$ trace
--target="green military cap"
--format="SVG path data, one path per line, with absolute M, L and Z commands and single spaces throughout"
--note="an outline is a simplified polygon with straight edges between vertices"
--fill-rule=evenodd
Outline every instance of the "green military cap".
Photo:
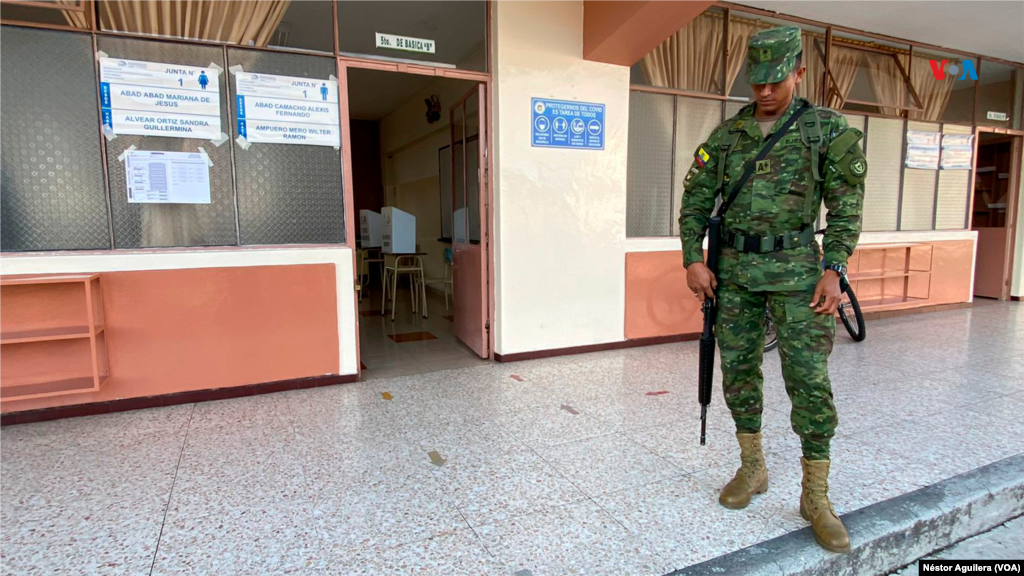
M 748 43 L 747 68 L 748 83 L 753 84 L 769 84 L 782 81 L 795 67 L 796 57 L 802 50 L 800 28 L 793 26 L 783 26 L 762 31 L 752 36 Z

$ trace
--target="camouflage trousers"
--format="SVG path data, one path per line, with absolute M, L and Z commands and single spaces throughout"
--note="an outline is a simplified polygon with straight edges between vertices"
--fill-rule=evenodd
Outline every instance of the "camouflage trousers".
M 720 353 L 725 401 L 733 416 L 738 432 L 753 433 L 761 430 L 763 375 L 761 369 L 765 339 L 765 309 L 770 310 L 778 338 L 785 387 L 792 404 L 791 423 L 793 430 L 800 436 L 804 458 L 813 460 L 828 459 L 830 442 L 838 423 L 827 367 L 827 360 L 832 350 L 836 326 L 835 317 L 815 314 L 809 306 L 814 291 L 756 292 L 735 284 L 722 281 L 717 288 L 718 308 L 716 332 Z

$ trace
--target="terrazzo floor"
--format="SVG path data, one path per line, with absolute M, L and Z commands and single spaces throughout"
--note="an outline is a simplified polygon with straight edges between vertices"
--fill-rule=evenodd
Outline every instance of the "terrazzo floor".
M 719 507 L 716 495 L 739 461 L 729 415 L 718 393 L 712 405 L 708 446 L 699 447 L 695 384 L 697 345 L 692 342 L 504 365 L 493 364 L 302 391 L 4 428 L 0 433 L 0 558 L 3 575 L 462 575 L 550 576 L 567 574 L 657 576 L 806 526 L 798 515 L 799 443 L 790 429 L 777 352 L 765 357 L 765 439 L 772 489 L 742 512 Z M 832 496 L 842 514 L 1024 451 L 1024 305 L 1009 303 L 869 322 L 867 341 L 858 345 L 840 332 L 830 368 L 841 424 L 833 448 Z M 825 554 L 808 538 L 807 554 Z

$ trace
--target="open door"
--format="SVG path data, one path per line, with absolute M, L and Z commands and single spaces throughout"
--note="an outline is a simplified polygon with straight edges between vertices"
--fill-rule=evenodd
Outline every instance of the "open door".
M 1019 163 L 1022 137 L 981 131 L 979 135 L 976 165 L 972 228 L 978 232 L 977 256 L 975 270 L 974 296 L 998 299 L 1007 299 L 1009 295 L 1009 280 L 1012 276 L 1013 235 L 1015 219 L 1015 208 L 1020 185 L 1017 175 L 1021 173 Z
M 481 83 L 450 108 L 452 164 L 453 239 L 453 265 L 454 325 L 456 337 L 483 358 L 489 357 L 488 318 L 488 279 L 486 218 L 480 215 L 486 211 L 486 131 L 481 112 L 485 109 L 485 87 Z

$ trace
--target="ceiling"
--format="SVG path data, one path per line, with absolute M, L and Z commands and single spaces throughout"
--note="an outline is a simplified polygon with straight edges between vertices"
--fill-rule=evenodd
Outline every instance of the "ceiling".
M 352 119 L 361 120 L 380 120 L 407 102 L 438 78 L 422 75 L 386 72 L 349 68 L 348 73 L 349 97 L 349 114 Z
M 780 0 L 743 0 L 741 4 L 822 22 L 963 51 L 1024 63 L 1024 0 L 988 1 L 902 1 L 877 0 L 856 2 Z
M 352 120 L 381 120 L 414 98 L 418 97 L 433 83 L 438 82 L 464 85 L 464 91 L 468 91 L 476 84 L 470 81 L 413 74 L 349 68 L 348 73 L 349 97 L 349 115 Z M 443 113 L 447 112 L 448 103 L 444 103 Z

